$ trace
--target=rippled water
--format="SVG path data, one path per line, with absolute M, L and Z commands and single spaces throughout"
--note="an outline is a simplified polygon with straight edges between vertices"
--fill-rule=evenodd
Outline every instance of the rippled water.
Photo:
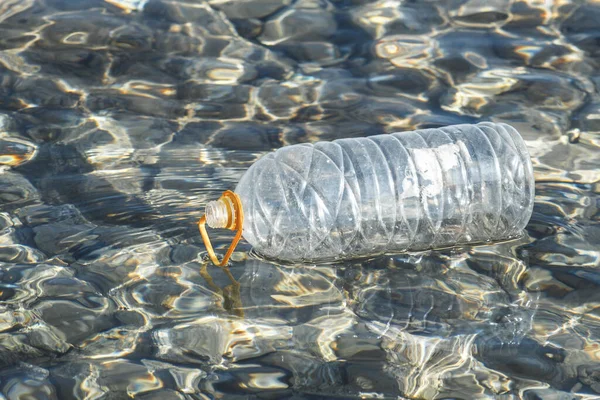
M 332 0 L 0 0 L 0 399 L 187 399 L 450 398 L 549 399 L 600 398 L 600 5 L 599 1 L 493 0 L 396 1 Z M 195 224 L 206 202 L 233 188 L 245 169 L 261 155 L 286 144 L 374 134 L 483 120 L 508 122 L 522 131 L 532 155 L 537 182 L 535 211 L 524 238 L 512 242 L 386 257 L 334 265 L 286 266 L 258 259 L 243 242 L 226 271 L 209 265 Z M 215 237 L 221 252 L 231 238 L 226 232 Z

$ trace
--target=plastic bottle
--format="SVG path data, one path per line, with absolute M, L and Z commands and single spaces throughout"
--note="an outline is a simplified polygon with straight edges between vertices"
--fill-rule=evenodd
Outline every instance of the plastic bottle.
M 531 161 L 524 142 L 516 130 L 507 124 L 481 123 L 476 125 L 460 125 L 430 129 L 283 147 L 259 159 L 243 176 L 232 195 L 209 203 L 206 208 L 206 221 L 209 226 L 234 228 L 236 217 L 242 235 L 258 253 L 273 258 L 295 262 L 304 261 L 326 261 L 374 255 L 389 252 L 399 252 L 505 239 L 520 235 L 531 217 L 534 199 L 534 179 Z M 241 210 L 235 211 L 235 198 Z

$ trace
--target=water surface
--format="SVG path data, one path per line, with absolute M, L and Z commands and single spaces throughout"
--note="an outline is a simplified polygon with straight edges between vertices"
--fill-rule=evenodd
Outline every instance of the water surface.
M 600 5 L 597 1 L 490 0 L 401 1 L 333 0 L 0 0 L 0 399 L 347 399 L 370 398 L 397 399 L 546 399 L 599 398 L 600 392 Z M 209 265 L 195 224 L 207 202 L 234 185 L 257 157 L 284 145 L 481 121 L 509 122 L 522 133 L 532 154 L 537 184 L 534 214 L 524 238 L 499 244 L 391 256 L 332 265 L 287 266 L 253 257 L 247 242 L 238 247 L 228 271 Z M 231 237 L 223 232 L 214 235 L 216 246 L 222 253 Z

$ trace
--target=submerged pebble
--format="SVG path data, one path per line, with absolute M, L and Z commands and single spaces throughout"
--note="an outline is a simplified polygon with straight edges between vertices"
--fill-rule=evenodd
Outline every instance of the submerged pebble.
M 3 137 L 5 138 L 0 138 L 0 164 L 11 166 L 18 166 L 27 162 L 33 159 L 37 153 L 37 147 L 35 144 L 19 138 Z

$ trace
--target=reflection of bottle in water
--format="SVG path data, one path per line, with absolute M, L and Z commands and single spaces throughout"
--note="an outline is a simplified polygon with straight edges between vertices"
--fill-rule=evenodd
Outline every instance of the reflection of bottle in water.
M 515 129 L 505 124 L 482 123 L 475 125 L 460 125 L 431 129 L 284 147 L 263 157 L 248 170 L 235 189 L 244 213 L 243 236 L 258 252 L 270 257 L 293 261 L 327 260 L 372 255 L 380 253 L 441 247 L 461 243 L 490 241 L 518 236 L 526 225 L 532 213 L 534 193 L 534 179 L 530 158 L 522 139 Z M 231 199 L 224 197 L 207 205 L 206 220 L 211 227 L 225 227 L 232 216 Z

